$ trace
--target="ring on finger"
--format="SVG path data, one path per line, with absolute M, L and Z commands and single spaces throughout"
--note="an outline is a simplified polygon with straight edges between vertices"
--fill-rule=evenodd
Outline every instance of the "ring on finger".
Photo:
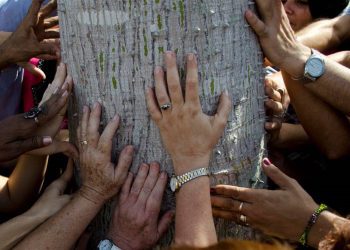
M 245 215 L 241 214 L 239 217 L 239 221 L 243 224 L 241 225 L 248 226 L 250 225 L 247 223 L 247 217 Z
M 171 107 L 171 103 L 166 103 L 162 105 L 161 104 L 160 109 L 164 111 L 170 109 Z
M 88 143 L 88 141 L 86 140 L 84 140 L 80 142 L 82 146 L 83 145 L 87 145 Z
M 240 214 L 243 208 L 244 202 L 241 202 L 239 206 L 238 212 L 239 210 Z

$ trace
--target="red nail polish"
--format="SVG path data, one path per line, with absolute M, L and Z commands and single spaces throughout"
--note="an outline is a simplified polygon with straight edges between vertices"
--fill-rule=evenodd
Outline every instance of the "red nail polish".
M 272 164 L 271 163 L 269 159 L 267 158 L 266 157 L 263 161 L 264 164 L 268 166 Z

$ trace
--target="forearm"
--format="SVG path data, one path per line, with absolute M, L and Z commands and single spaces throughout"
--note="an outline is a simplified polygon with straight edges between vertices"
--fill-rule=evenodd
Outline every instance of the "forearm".
M 1 249 L 6 250 L 11 249 L 28 234 L 47 219 L 45 215 L 41 213 L 35 213 L 30 210 L 29 211 L 6 222 L 0 225 L 0 235 Z
M 347 155 L 350 150 L 350 126 L 345 116 L 337 111 L 329 105 L 321 100 L 310 92 L 306 88 L 302 83 L 292 80 L 288 75 L 284 74 L 284 79 L 294 108 L 303 127 L 311 139 L 321 151 L 331 159 L 337 159 Z
M 326 211 L 322 213 L 321 214 L 313 227 L 311 228 L 308 239 L 308 245 L 309 245 L 317 249 L 319 246 L 320 241 L 322 241 L 331 231 L 335 231 L 339 229 L 343 228 L 343 225 L 349 224 L 349 221 L 344 218 L 341 217 L 327 211 Z
M 307 134 L 302 125 L 298 124 L 293 124 L 283 123 L 280 132 L 278 136 L 278 138 L 272 145 L 273 148 L 284 149 L 294 149 L 299 148 L 302 146 L 310 144 L 309 136 Z
M 297 33 L 298 40 L 308 47 L 316 49 L 323 52 L 326 50 L 337 48 L 341 43 L 341 39 L 334 31 L 338 19 L 326 19 L 328 20 L 323 20 L 315 22 L 309 25 Z
M 17 249 L 38 249 L 36 250 L 45 249 L 70 249 L 75 243 L 91 221 L 101 209 L 103 202 L 99 203 L 94 202 L 88 199 L 79 190 L 70 203 L 30 234 L 14 248 Z
M 210 194 L 210 184 L 209 177 L 200 177 L 183 185 L 176 195 L 176 206 L 175 229 L 175 244 L 178 246 L 184 246 L 186 245 L 196 247 L 204 247 L 217 243 L 217 238 L 212 213 Z M 198 164 L 192 162 L 189 164 L 194 164 L 199 168 L 208 166 L 208 163 Z M 177 173 L 177 175 L 184 173 Z
M 1 209 L 2 212 L 11 213 L 16 213 L 25 210 L 30 207 L 31 203 L 38 195 L 43 182 L 46 170 L 48 156 L 38 156 L 22 155 L 19 160 L 13 172 L 9 178 L 6 187 L 8 196 L 5 202 L 2 204 Z

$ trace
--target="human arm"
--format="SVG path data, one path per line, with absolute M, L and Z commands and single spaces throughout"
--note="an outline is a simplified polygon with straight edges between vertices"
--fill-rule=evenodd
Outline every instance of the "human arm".
M 168 228 L 174 216 L 174 212 L 169 211 L 160 216 L 161 203 L 167 182 L 167 173 L 163 172 L 159 173 L 159 163 L 151 163 L 150 166 L 146 164 L 142 164 L 139 169 L 134 181 L 133 174 L 129 173 L 128 177 L 123 186 L 113 214 L 111 223 L 108 231 L 107 238 L 112 240 L 118 247 L 124 250 L 133 250 L 150 249 L 155 246 L 158 241 Z
M 290 75 L 283 74 L 286 86 L 288 90 L 294 108 L 299 120 L 313 143 L 319 148 L 321 152 L 331 160 L 335 160 L 343 157 L 349 155 L 350 149 L 350 125 L 345 115 L 336 110 L 313 94 L 301 83 L 299 83 L 291 79 Z
M 60 178 L 55 181 L 48 186 L 45 191 L 36 203 L 26 212 L 0 225 L 0 239 L 2 250 L 12 249 L 14 246 L 28 234 L 55 213 L 68 203 L 70 199 L 70 195 L 64 194 L 67 184 L 72 177 L 73 173 L 73 164 L 72 160 L 69 160 L 67 167 L 65 171 Z
M 0 210 L 1 213 L 12 214 L 17 214 L 26 210 L 30 206 L 32 201 L 37 197 L 40 191 L 45 174 L 47 165 L 48 156 L 39 156 L 21 155 L 17 163 L 15 168 L 9 178 L 0 175 L 0 201 L 1 205 Z
M 297 33 L 298 39 L 300 42 L 307 46 L 318 50 L 324 52 L 324 51 L 337 49 L 343 42 L 349 41 L 350 37 L 350 30 L 348 29 L 350 22 L 350 15 L 343 15 L 332 19 L 328 19 L 317 21 L 309 25 Z
M 197 62 L 196 57 L 192 54 L 188 54 L 187 65 L 187 72 L 185 96 L 183 96 L 176 64 L 176 55 L 172 52 L 166 52 L 165 59 L 167 71 L 166 76 L 163 70 L 159 66 L 155 70 L 155 93 L 150 89 L 148 89 L 146 98 L 149 112 L 153 121 L 156 123 L 159 128 L 163 142 L 173 161 L 174 171 L 176 175 L 180 175 L 192 170 L 208 167 L 212 151 L 222 134 L 224 130 L 230 110 L 230 100 L 227 93 L 222 94 L 217 114 L 213 117 L 205 115 L 201 109 L 198 93 L 198 79 Z M 204 247 L 212 244 L 217 241 L 216 233 L 211 212 L 209 189 L 209 180 L 208 176 L 203 176 L 190 181 L 182 186 L 176 194 L 175 241 L 175 245 L 188 245 L 198 247 Z M 171 108 L 160 110 L 159 106 L 169 103 L 171 99 Z M 169 91 L 169 97 L 167 93 L 167 88 Z
M 263 169 L 266 175 L 281 188 L 278 190 L 260 190 L 224 185 L 216 186 L 213 190 L 212 203 L 214 216 L 230 220 L 241 223 L 238 219 L 241 214 L 246 216 L 248 224 L 254 228 L 261 230 L 265 233 L 274 236 L 294 241 L 298 241 L 307 225 L 310 218 L 318 206 L 313 200 L 294 179 L 288 177 L 266 159 L 263 164 Z M 329 212 L 323 212 L 312 227 L 308 237 L 308 245 L 317 248 L 320 241 L 332 230 L 340 223 L 346 223 L 345 219 Z
M 280 68 L 285 72 L 295 78 L 303 76 L 305 64 L 312 52 L 309 48 L 297 41 L 291 28 L 281 2 L 277 0 L 257 0 L 257 5 L 261 15 L 261 20 L 252 12 L 248 10 L 246 13 L 246 18 L 258 36 L 261 45 L 267 57 L 272 63 Z M 346 115 L 350 113 L 350 70 L 343 66 L 325 57 L 326 70 L 325 74 L 314 82 L 305 84 L 306 88 L 325 102 L 329 104 L 342 112 Z
M 348 68 L 350 68 L 350 51 L 341 51 L 330 55 L 328 55 L 328 58 L 341 64 Z
M 120 188 L 127 177 L 129 167 L 132 160 L 133 148 L 130 146 L 125 147 L 121 152 L 117 166 L 111 162 L 112 140 L 119 124 L 119 117 L 115 116 L 109 123 L 100 136 L 99 129 L 101 110 L 101 105 L 96 102 L 93 108 L 91 114 L 89 108 L 85 106 L 81 123 L 78 130 L 79 141 L 87 141 L 87 144 L 80 144 L 79 148 L 80 154 L 80 172 L 82 185 L 73 198 L 66 206 L 24 239 L 15 249 L 45 249 L 49 246 L 50 249 L 70 249 L 78 239 L 90 222 L 94 218 L 106 201 L 118 193 Z
M 57 59 L 59 55 L 59 48 L 55 42 L 47 42 L 51 39 L 59 38 L 59 31 L 52 28 L 58 24 L 58 17 L 48 17 L 57 7 L 57 3 L 56 0 L 52 0 L 42 8 L 41 7 L 43 0 L 33 0 L 32 4 L 27 15 L 15 32 L 12 33 L 11 36 L 0 45 L 0 54 L 2 55 L 0 58 L 0 69 L 12 64 L 20 62 L 26 62 L 31 58 L 37 56 L 44 57 L 47 59 Z
M 72 78 L 66 75 L 66 68 L 64 64 L 62 64 L 58 67 L 54 83 L 55 87 L 53 92 L 44 103 L 40 104 L 41 111 L 37 117 L 37 120 L 33 119 L 25 119 L 23 114 L 15 115 L 0 121 L 0 162 L 10 160 L 28 151 L 50 145 L 54 136 L 56 135 L 59 130 L 65 111 L 67 107 L 68 97 L 72 90 Z

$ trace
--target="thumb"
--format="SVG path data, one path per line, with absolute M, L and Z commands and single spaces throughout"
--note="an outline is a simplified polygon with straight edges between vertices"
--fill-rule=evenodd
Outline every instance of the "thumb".
M 73 162 L 72 158 L 69 158 L 68 161 L 66 168 L 66 169 L 60 178 L 61 179 L 65 181 L 65 182 L 69 182 L 71 179 L 73 175 Z
M 263 161 L 263 169 L 266 175 L 276 184 L 282 189 L 290 189 L 293 185 L 293 183 L 292 183 L 294 180 L 286 175 L 278 168 L 269 161 L 269 159 L 265 158 Z
M 159 238 L 160 238 L 165 234 L 169 227 L 175 216 L 175 211 L 167 211 L 162 217 L 160 220 L 158 224 L 158 228 Z
M 35 136 L 24 140 L 20 143 L 19 150 L 22 152 L 26 152 L 35 149 L 44 147 L 50 145 L 52 142 L 52 138 L 49 136 Z
M 41 79 L 46 79 L 46 76 L 44 72 L 40 69 L 34 65 L 28 62 L 20 65 L 20 66 L 24 68 L 26 70 L 35 76 L 40 78 Z

